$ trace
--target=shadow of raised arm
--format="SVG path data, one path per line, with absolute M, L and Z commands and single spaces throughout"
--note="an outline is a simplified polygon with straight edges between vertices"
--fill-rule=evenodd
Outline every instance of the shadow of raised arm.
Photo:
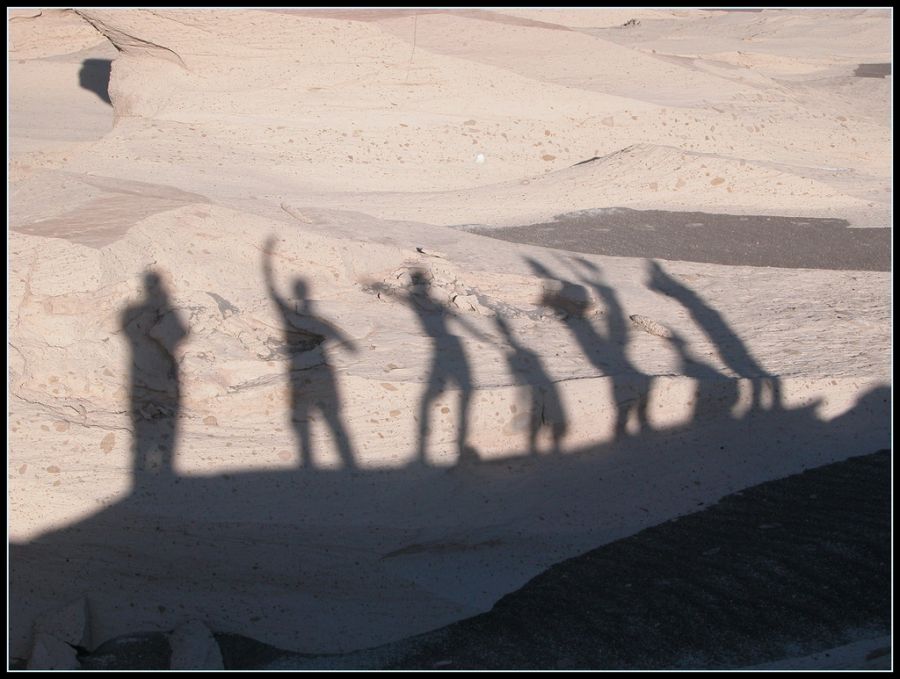
M 276 241 L 275 236 L 270 236 L 266 241 L 263 248 L 263 263 L 262 267 L 267 290 L 270 297 L 282 311 L 282 314 L 286 316 L 293 311 L 283 298 L 280 297 L 275 287 L 274 280 L 274 275 L 272 265 L 272 257 Z

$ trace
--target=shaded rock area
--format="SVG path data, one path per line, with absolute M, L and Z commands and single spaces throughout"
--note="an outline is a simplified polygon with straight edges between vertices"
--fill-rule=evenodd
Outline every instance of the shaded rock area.
M 177 627 L 169 637 L 169 643 L 172 650 L 171 665 L 172 669 L 205 669 L 210 670 L 223 669 L 223 662 L 221 652 L 215 638 L 206 626 L 201 621 L 193 620 Z
M 891 63 L 874 63 L 872 64 L 859 64 L 854 73 L 854 76 L 858 77 L 875 78 L 883 78 L 891 75 L 892 72 Z
M 238 635 L 216 634 L 225 669 L 504 669 L 638 669 L 741 668 L 808 654 L 796 667 L 821 667 L 830 662 L 827 650 L 890 633 L 890 451 L 884 450 L 757 486 L 729 496 L 714 505 L 560 563 L 502 599 L 489 612 L 413 638 L 366 651 L 337 655 L 292 654 Z M 171 652 L 164 633 L 134 635 L 109 642 L 79 660 L 84 669 L 168 669 Z M 879 647 L 859 654 L 862 665 L 890 657 L 890 648 Z M 791 669 L 790 659 L 777 667 Z
M 448 660 L 453 668 L 632 669 L 736 668 L 806 653 L 888 633 L 891 625 L 890 451 L 881 451 L 738 492 L 704 511 L 659 525 L 551 568 L 517 592 L 504 598 L 488 613 L 420 638 L 421 646 L 391 666 L 399 668 L 432 667 L 436 660 Z
M 89 654 L 84 655 L 80 658 L 82 669 L 91 670 L 138 670 L 169 669 L 172 651 L 167 635 L 162 632 L 147 632 L 132 634 L 106 642 Z
M 559 216 L 552 222 L 504 228 L 471 227 L 465 230 L 499 239 L 591 254 L 625 257 L 658 257 L 663 259 L 745 266 L 847 270 L 890 271 L 891 265 L 891 228 L 849 228 L 847 220 L 753 215 L 737 215 L 657 210 L 636 210 L 621 207 L 584 210 Z

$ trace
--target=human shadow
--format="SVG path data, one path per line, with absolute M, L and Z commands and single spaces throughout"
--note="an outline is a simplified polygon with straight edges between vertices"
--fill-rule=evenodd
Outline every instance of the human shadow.
M 780 381 L 768 373 L 753 356 L 742 340 L 731 328 L 719 312 L 712 308 L 695 292 L 664 271 L 661 265 L 653 260 L 648 260 L 649 288 L 678 301 L 688 312 L 693 320 L 704 332 L 717 349 L 726 366 L 738 376 L 752 379 L 751 410 L 778 408 L 782 407 L 782 399 Z M 762 404 L 762 395 L 764 391 L 768 393 L 772 403 Z
M 452 385 L 458 387 L 459 401 L 457 416 L 457 440 L 458 462 L 477 461 L 479 453 L 467 444 L 469 421 L 468 412 L 474 388 L 471 372 L 461 338 L 448 329 L 448 320 L 452 320 L 478 338 L 484 339 L 484 335 L 462 317 L 455 313 L 431 294 L 431 274 L 419 268 L 410 271 L 410 282 L 405 292 L 400 293 L 387 287 L 378 285 L 375 289 L 402 302 L 415 313 L 423 331 L 431 340 L 432 350 L 426 390 L 421 400 L 418 419 L 419 426 L 417 460 L 423 463 L 427 462 L 426 451 L 430 428 L 430 419 L 434 401 Z
M 83 60 L 81 69 L 79 71 L 79 85 L 83 88 L 93 92 L 108 105 L 112 105 L 108 90 L 109 81 L 111 72 L 111 60 L 107 59 L 92 59 Z
M 283 340 L 282 353 L 288 358 L 287 375 L 290 392 L 290 408 L 291 422 L 297 438 L 299 466 L 306 467 L 314 464 L 309 424 L 314 421 L 316 411 L 323 417 L 334 437 L 342 464 L 346 467 L 355 467 L 355 460 L 352 445 L 341 415 L 341 401 L 333 366 L 329 364 L 325 343 L 330 340 L 356 353 L 358 349 L 355 343 L 335 326 L 317 315 L 314 303 L 308 296 L 308 286 L 301 277 L 294 280 L 292 305 L 276 291 L 272 266 L 275 238 L 268 238 L 263 251 L 262 268 L 269 296 L 275 304 L 282 319 Z
M 131 354 L 130 373 L 129 409 L 133 430 L 132 465 L 136 485 L 141 485 L 137 480 L 147 481 L 155 477 L 172 477 L 175 447 L 181 403 L 181 391 L 176 348 L 188 337 L 188 330 L 171 304 L 170 297 L 160 275 L 152 270 L 143 276 L 144 299 L 139 303 L 127 307 L 121 315 L 120 325 L 128 340 Z
M 583 271 L 591 274 L 589 279 L 583 272 L 579 277 L 580 281 L 594 290 L 604 305 L 604 315 L 607 325 L 607 341 L 605 348 L 609 360 L 616 369 L 613 379 L 613 395 L 618 410 L 616 431 L 618 436 L 624 434 L 630 417 L 634 416 L 639 430 L 646 430 L 652 428 L 647 415 L 649 393 L 652 386 L 652 378 L 634 366 L 626 354 L 629 331 L 624 310 L 615 289 L 603 282 L 600 268 L 583 258 L 577 257 L 573 260 L 578 263 Z
M 527 388 L 529 409 L 527 414 L 529 451 L 532 455 L 537 453 L 537 440 L 539 432 L 543 429 L 548 429 L 552 437 L 553 453 L 561 454 L 561 442 L 567 430 L 566 417 L 556 385 L 547 373 L 539 354 L 519 343 L 503 316 L 499 314 L 495 318 L 495 325 L 505 339 L 507 346 L 505 351 L 509 373 L 516 383 Z
M 688 348 L 688 344 L 682 335 L 675 331 L 670 330 L 671 336 L 669 342 L 678 355 L 679 364 L 675 371 L 676 374 L 691 378 L 696 382 L 692 402 L 693 408 L 689 418 L 695 425 L 705 420 L 714 419 L 733 407 L 739 399 L 739 391 L 736 381 L 727 377 L 694 355 Z
M 429 428 L 427 414 L 442 386 L 461 390 L 459 448 L 467 447 L 466 407 L 475 388 L 462 338 L 451 334 L 451 323 L 467 324 L 437 299 L 427 273 L 418 269 L 405 290 L 383 290 L 411 307 L 434 352 L 420 414 L 418 458 L 406 463 L 334 468 L 309 465 L 301 471 L 259 467 L 205 474 L 177 474 L 171 468 L 175 423 L 179 402 L 177 348 L 187 335 L 157 274 L 147 275 L 145 299 L 123 313 L 123 327 L 132 345 L 132 414 L 135 419 L 134 487 L 67 522 L 52 524 L 9 542 L 9 653 L 24 659 L 33 647 L 35 620 L 82 596 L 89 604 L 92 640 L 83 644 L 89 650 L 114 637 L 139 630 L 168 631 L 188 620 L 202 620 L 212 631 L 226 631 L 303 653 L 341 653 L 406 638 L 488 610 L 502 597 L 563 560 L 697 509 L 705 504 L 759 482 L 890 446 L 890 391 L 882 386 L 862 395 L 841 416 L 826 421 L 817 410 L 818 400 L 799 407 L 729 412 L 735 380 L 694 359 L 683 337 L 674 332 L 670 340 L 685 374 L 699 382 L 697 402 L 689 418 L 615 439 L 591 437 L 593 422 L 578 422 L 586 437 L 573 445 L 572 421 L 564 455 L 537 455 L 519 448 L 504 456 L 485 456 L 456 474 L 422 463 Z M 334 410 L 339 408 L 332 369 L 320 355 L 329 338 L 339 342 L 345 335 L 317 317 L 305 285 L 295 289 L 299 310 L 275 291 L 270 241 L 263 262 L 268 290 L 282 317 L 293 414 L 309 414 L 313 386 L 301 380 L 319 369 Z M 507 362 L 530 372 L 513 380 L 540 390 L 547 369 L 526 361 L 537 353 L 521 344 L 504 317 L 497 324 L 507 341 Z M 593 365 L 605 358 L 604 374 L 622 372 L 606 333 L 572 326 Z M 588 325 L 586 287 L 566 281 L 569 286 L 552 307 Z M 159 459 L 166 470 L 150 493 L 140 492 L 144 458 Z M 586 380 L 574 393 L 586 399 L 608 393 L 602 380 Z M 622 590 L 621 607 L 608 613 L 615 619 L 628 619 L 634 597 Z M 679 294 L 699 318 L 715 312 L 704 301 Z M 853 575 L 834 568 L 821 581 L 838 586 Z M 659 643 L 678 649 L 684 638 L 676 626 Z M 839 567 L 841 560 L 825 545 L 815 555 Z M 689 601 L 707 598 L 705 588 L 678 591 Z M 714 343 L 741 339 L 721 330 L 711 336 Z M 716 535 L 695 538 L 700 548 L 715 547 Z M 735 361 L 749 349 L 718 347 Z M 146 401 L 160 417 L 136 417 Z M 778 557 L 764 543 L 755 547 L 766 559 Z M 736 435 L 752 416 L 753 436 Z M 752 601 L 756 610 L 766 610 L 764 593 Z M 303 425 L 294 425 L 308 458 Z M 714 601 L 729 611 L 728 592 Z M 246 451 L 248 458 L 264 452 L 263 444 Z M 587 268 L 583 279 L 602 285 Z M 235 433 L 245 423 L 235 414 Z M 231 434 L 223 417 L 222 438 Z M 702 572 L 699 583 L 717 575 Z
M 561 321 L 565 324 L 587 359 L 603 374 L 610 377 L 615 410 L 615 437 L 632 435 L 628 430 L 629 421 L 635 421 L 636 433 L 652 429 L 647 415 L 648 397 L 652 379 L 634 366 L 628 358 L 625 351 L 628 335 L 623 309 L 614 290 L 600 281 L 598 269 L 582 261 L 583 266 L 594 276 L 590 280 L 581 274 L 580 281 L 593 289 L 604 304 L 603 315 L 606 322 L 606 333 L 601 335 L 587 316 L 591 303 L 585 286 L 559 277 L 533 258 L 525 259 L 535 274 L 547 280 L 556 282 L 556 291 L 545 291 L 541 303 L 556 312 Z

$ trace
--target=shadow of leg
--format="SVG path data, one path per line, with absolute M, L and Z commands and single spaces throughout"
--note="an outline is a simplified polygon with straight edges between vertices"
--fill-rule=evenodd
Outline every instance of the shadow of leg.
M 419 437 L 418 460 L 422 463 L 427 463 L 426 450 L 428 438 L 430 431 L 429 422 L 431 406 L 433 402 L 444 390 L 444 380 L 432 372 L 432 376 L 425 394 L 423 396 L 421 402 L 419 416 Z
M 296 435 L 298 447 L 298 466 L 302 467 L 313 466 L 313 461 L 311 455 L 311 446 L 309 420 L 309 416 L 307 412 L 299 413 L 295 412 L 293 418 L 293 424 Z
M 344 427 L 338 409 L 325 405 L 321 410 L 336 440 L 340 456 L 344 467 L 349 468 L 355 467 L 355 460 L 347 431 Z

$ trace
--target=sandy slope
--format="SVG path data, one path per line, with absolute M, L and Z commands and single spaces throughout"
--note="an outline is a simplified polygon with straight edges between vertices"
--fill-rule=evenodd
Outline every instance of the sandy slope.
M 95 606 L 95 643 L 134 627 L 166 629 L 184 615 L 300 651 L 348 650 L 413 634 L 480 611 L 548 565 L 756 482 L 885 446 L 889 430 L 884 404 L 862 398 L 889 379 L 889 273 L 736 267 L 663 261 L 659 270 L 643 259 L 571 255 L 453 230 L 454 225 L 506 226 L 541 221 L 572 210 L 617 207 L 845 219 L 854 227 L 890 226 L 889 79 L 853 78 L 853 65 L 890 60 L 885 12 L 564 12 L 292 13 L 225 10 L 43 10 L 9 14 L 10 134 L 10 537 L 16 545 L 46 544 L 79 564 L 77 572 L 40 570 L 44 552 L 29 557 L 14 609 L 12 655 L 27 656 L 33 616 L 73 596 L 72 579 Z M 141 481 L 134 473 L 128 338 L 121 313 L 145 298 L 144 271 L 157 271 L 169 302 L 151 335 L 171 349 L 181 382 L 156 374 L 158 393 L 180 387 L 178 443 L 170 470 L 198 494 Z M 295 278 L 305 279 L 311 313 L 340 331 L 294 364 L 331 405 L 313 415 L 311 451 L 298 451 L 290 411 L 290 353 L 263 264 L 269 261 L 277 295 L 296 304 Z M 127 531 L 134 517 L 158 517 L 172 533 L 210 535 L 194 563 L 188 541 L 173 549 Z M 219 542 L 261 549 L 263 575 L 235 553 L 226 587 L 196 574 L 209 571 Z M 529 451 L 530 407 L 539 400 L 547 422 L 566 421 L 566 435 L 556 452 L 549 424 Z M 472 475 L 456 480 L 460 414 L 477 459 Z M 313 585 L 300 596 L 288 572 L 298 553 L 271 548 L 288 542 L 310 558 L 301 570 Z M 261 588 L 284 609 L 258 611 L 244 587 Z M 430 302 L 409 287 L 416 268 L 427 270 Z M 354 454 L 342 448 L 328 410 L 339 413 Z M 120 568 L 120 554 L 142 552 L 145 571 Z M 307 498 L 268 488 L 280 479 L 303 484 Z M 418 451 L 424 413 L 433 411 L 427 450 Z M 838 435 L 826 424 L 847 412 L 853 426 Z M 291 627 L 296 616 L 316 615 L 316 631 Z M 605 478 L 604 505 L 592 495 L 592 474 Z M 584 320 L 572 320 L 580 294 L 591 299 Z M 753 447 L 763 432 L 775 441 L 760 455 Z M 730 448 L 718 461 L 699 441 Z M 553 300 L 570 310 L 567 321 L 545 304 Z M 279 502 L 291 511 L 268 529 Z M 555 524 L 539 517 L 549 505 L 558 509 Z M 101 85 L 110 59 L 109 103 Z M 841 447 L 819 446 L 822 435 L 840 440 Z M 514 461 L 518 482 L 501 471 Z M 451 391 L 431 397 L 443 378 Z M 383 501 L 379 483 L 399 500 Z

